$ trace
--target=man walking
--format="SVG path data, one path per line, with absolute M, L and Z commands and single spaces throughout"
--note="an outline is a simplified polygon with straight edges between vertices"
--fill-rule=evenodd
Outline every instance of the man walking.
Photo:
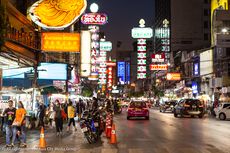
M 6 147 L 11 147 L 11 140 L 10 140 L 12 136 L 13 132 L 13 129 L 12 124 L 15 118 L 16 110 L 17 109 L 13 107 L 13 102 L 14 101 L 10 100 L 8 102 L 9 107 L 4 110 L 3 115 L 5 116 L 6 114 L 6 123 L 5 121 L 6 125 Z
M 39 106 L 39 111 L 38 112 L 39 116 L 38 114 L 39 122 L 39 126 L 43 127 L 44 129 L 44 119 L 46 111 L 46 107 L 42 101 Z

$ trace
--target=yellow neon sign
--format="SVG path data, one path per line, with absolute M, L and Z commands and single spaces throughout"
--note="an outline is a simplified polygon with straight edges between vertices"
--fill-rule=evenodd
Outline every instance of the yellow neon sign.
M 46 33 L 42 33 L 41 47 L 42 51 L 51 52 L 80 52 L 80 34 L 78 33 L 64 33 L 52 32 L 48 32 Z

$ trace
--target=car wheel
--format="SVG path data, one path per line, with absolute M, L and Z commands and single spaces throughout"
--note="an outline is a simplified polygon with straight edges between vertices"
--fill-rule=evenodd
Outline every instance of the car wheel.
M 174 111 L 174 117 L 177 117 L 177 115 Z
M 180 111 L 180 117 L 183 118 L 184 117 L 182 111 Z
M 191 115 L 191 118 L 194 118 L 194 115 Z
M 131 117 L 127 116 L 127 120 L 130 120 L 130 118 Z
M 161 112 L 162 112 L 161 108 L 160 111 Z
M 197 116 L 200 118 L 204 118 L 202 117 L 205 115 L 201 114 Z
M 149 120 L 149 116 L 148 117 L 147 115 L 146 120 Z
M 226 119 L 226 115 L 224 113 L 220 113 L 219 116 L 220 121 L 221 120 L 225 120 Z

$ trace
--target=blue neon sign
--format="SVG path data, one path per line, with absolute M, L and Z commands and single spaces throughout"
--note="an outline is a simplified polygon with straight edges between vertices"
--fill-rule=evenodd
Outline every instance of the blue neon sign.
M 121 84 L 124 84 L 125 82 L 125 62 L 118 62 L 117 65 L 117 75 L 119 79 L 119 83 Z

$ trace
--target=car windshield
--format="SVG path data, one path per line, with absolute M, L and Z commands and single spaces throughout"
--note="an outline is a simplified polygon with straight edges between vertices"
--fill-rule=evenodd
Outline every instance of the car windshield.
M 223 108 L 226 108 L 230 106 L 230 102 L 229 104 L 225 104 L 224 103 Z
M 144 102 L 131 102 L 130 104 L 130 108 L 145 108 L 146 107 L 146 103 Z
M 202 104 L 200 100 L 196 99 L 186 99 L 185 102 L 187 105 L 201 105 Z
M 175 104 L 176 104 L 176 101 L 168 101 L 170 102 L 166 102 L 164 103 L 168 105 Z

